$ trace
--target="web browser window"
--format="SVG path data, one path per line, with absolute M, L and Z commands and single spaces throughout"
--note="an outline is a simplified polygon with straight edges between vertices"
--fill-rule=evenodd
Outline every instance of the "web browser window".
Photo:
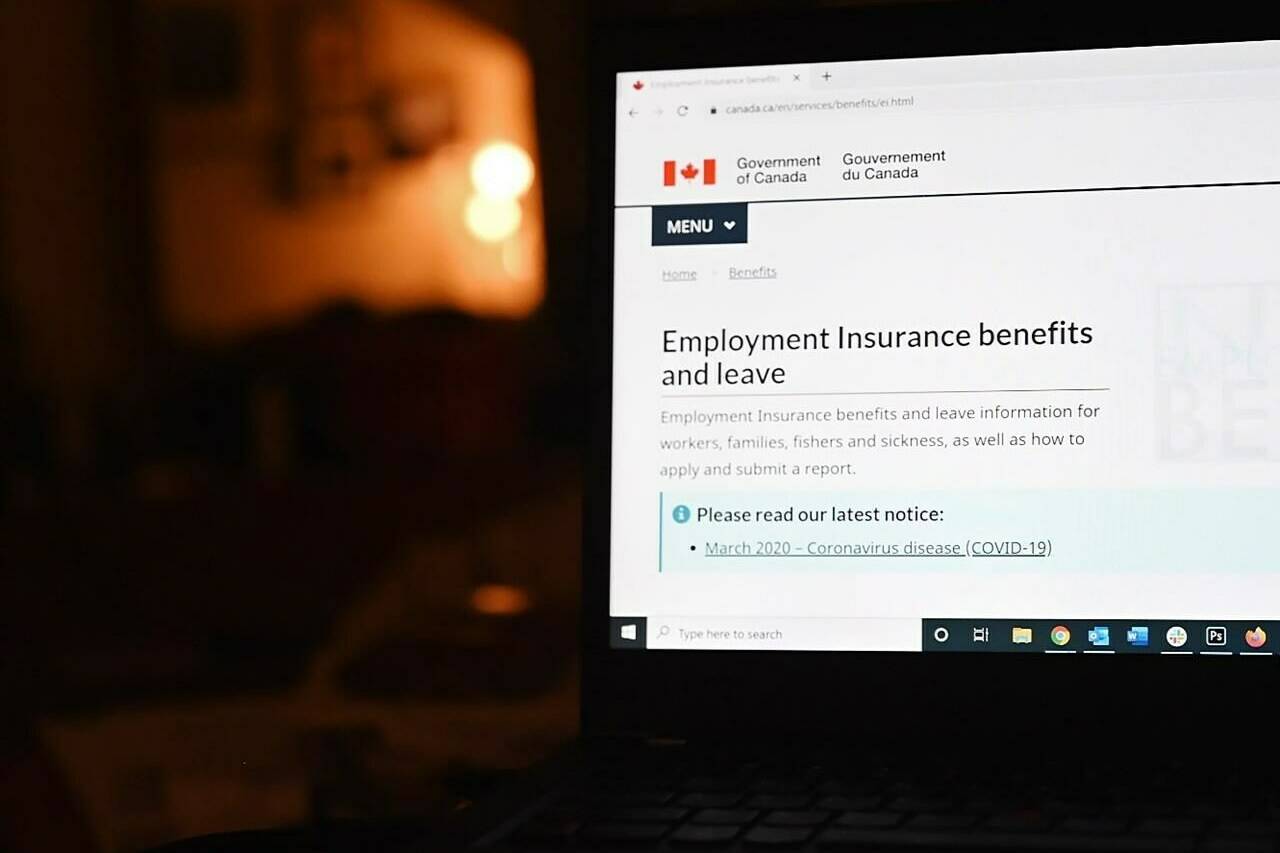
M 625 73 L 617 76 L 610 611 L 612 644 L 618 648 L 1241 655 L 1270 656 L 1280 645 L 1280 238 L 1280 42 Z

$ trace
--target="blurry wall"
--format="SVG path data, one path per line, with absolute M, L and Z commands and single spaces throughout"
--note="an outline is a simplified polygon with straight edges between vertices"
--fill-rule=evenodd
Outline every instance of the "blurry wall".
M 0 0 L 0 638 L 0 849 L 132 850 L 184 834 L 322 817 L 385 813 L 466 792 L 449 780 L 484 778 L 484 769 L 529 760 L 572 731 L 579 528 L 577 451 L 582 441 L 586 214 L 585 41 L 588 15 L 759 6 L 740 0 L 178 0 Z M 511 236 L 468 216 L 474 154 L 499 138 L 523 147 L 538 168 Z M 311 85 L 328 73 L 312 51 L 334 58 L 335 85 Z
M 468 204 L 478 195 L 472 171 L 477 150 L 502 139 L 539 158 L 533 111 L 552 114 L 552 167 L 578 156 L 573 84 L 552 83 L 537 104 L 528 53 L 536 51 L 572 75 L 573 24 L 558 5 L 534 9 L 522 0 L 497 0 L 459 8 L 412 0 L 225 0 L 74 3 L 0 3 L 0 382 L 0 470 L 5 500 L 26 503 L 47 477 L 119 475 L 146 457 L 188 453 L 194 436 L 155 439 L 156 433 L 197 427 L 220 459 L 241 460 L 256 441 L 233 423 L 257 405 L 252 387 L 223 400 L 209 387 L 259 382 L 226 362 L 269 368 L 338 357 L 328 333 L 303 333 L 312 343 L 257 346 L 256 355 L 226 349 L 236 341 L 299 333 L 319 312 L 339 310 L 424 317 L 424 311 L 463 311 L 477 317 L 525 317 L 543 301 L 546 283 L 542 175 L 517 199 L 519 218 L 510 235 L 478 234 Z M 308 9 L 350 19 L 356 39 L 356 92 L 326 104 L 305 86 L 307 44 L 295 34 Z M 558 223 L 574 223 L 580 174 L 559 168 L 550 200 Z M 332 138 L 342 143 L 339 177 L 306 167 Z M 557 270 L 556 302 L 572 301 L 578 286 L 576 262 Z M 372 153 L 347 144 L 352 116 L 377 137 Z M 424 344 L 438 352 L 465 349 L 435 333 L 439 322 L 425 319 Z M 364 361 L 382 363 L 385 338 L 372 332 Z M 493 373 L 468 390 L 484 397 L 484 382 L 521 383 L 520 376 Z M 539 351 L 545 366 L 573 363 L 551 347 Z M 526 332 L 488 330 L 503 340 L 549 328 L 543 320 Z M 480 347 L 478 362 L 492 364 L 499 353 Z M 354 352 L 361 334 L 352 327 L 345 351 Z M 426 403 L 440 417 L 452 404 Z
M 509 236 L 476 235 L 467 205 L 476 193 L 472 157 L 487 144 L 504 140 L 536 155 L 531 71 L 522 50 L 495 31 L 443 6 L 411 0 L 300 3 L 295 0 L 230 0 L 194 16 L 183 0 L 154 0 L 150 14 L 170 23 L 169 42 L 155 54 L 177 53 L 174 62 L 161 61 L 154 75 L 161 89 L 154 141 L 160 301 L 166 321 L 179 333 L 208 337 L 252 330 L 295 319 L 329 301 L 349 299 L 376 311 L 452 307 L 485 315 L 523 316 L 539 303 L 543 291 L 542 214 L 536 190 L 519 200 L 520 223 Z M 184 73 L 182 66 L 203 49 L 206 68 Z
M 142 214 L 136 177 L 144 165 L 132 154 L 138 104 L 129 97 L 128 60 L 119 51 L 129 18 L 94 6 L 69 15 L 61 3 L 5 2 L 0 5 L 0 308 L 3 319 L 0 374 L 10 392 L 3 398 L 6 442 L 31 457 L 57 457 L 70 467 L 85 464 L 91 451 L 91 410 L 93 394 L 118 380 L 140 356 L 146 319 L 138 246 Z M 14 387 L 46 388 L 46 405 L 61 412 L 46 432 L 31 401 L 12 396 Z

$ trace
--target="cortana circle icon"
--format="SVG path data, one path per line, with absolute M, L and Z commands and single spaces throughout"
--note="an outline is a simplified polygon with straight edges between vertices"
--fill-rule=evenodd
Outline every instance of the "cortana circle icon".
M 688 522 L 691 516 L 691 510 L 685 505 L 681 504 L 673 508 L 672 515 L 675 522 L 681 524 Z

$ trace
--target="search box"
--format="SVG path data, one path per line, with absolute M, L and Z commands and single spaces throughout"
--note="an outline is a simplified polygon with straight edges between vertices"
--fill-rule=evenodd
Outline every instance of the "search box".
M 649 616 L 649 649 L 720 650 L 812 650 L 921 651 L 920 620 L 911 618 L 818 618 L 691 616 Z

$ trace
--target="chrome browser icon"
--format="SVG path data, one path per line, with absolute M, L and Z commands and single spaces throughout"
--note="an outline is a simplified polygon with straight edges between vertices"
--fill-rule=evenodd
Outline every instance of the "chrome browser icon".
M 1060 647 L 1068 644 L 1071 638 L 1071 634 L 1068 628 L 1063 625 L 1058 625 L 1053 627 L 1050 633 L 1050 638 L 1053 644 Z

